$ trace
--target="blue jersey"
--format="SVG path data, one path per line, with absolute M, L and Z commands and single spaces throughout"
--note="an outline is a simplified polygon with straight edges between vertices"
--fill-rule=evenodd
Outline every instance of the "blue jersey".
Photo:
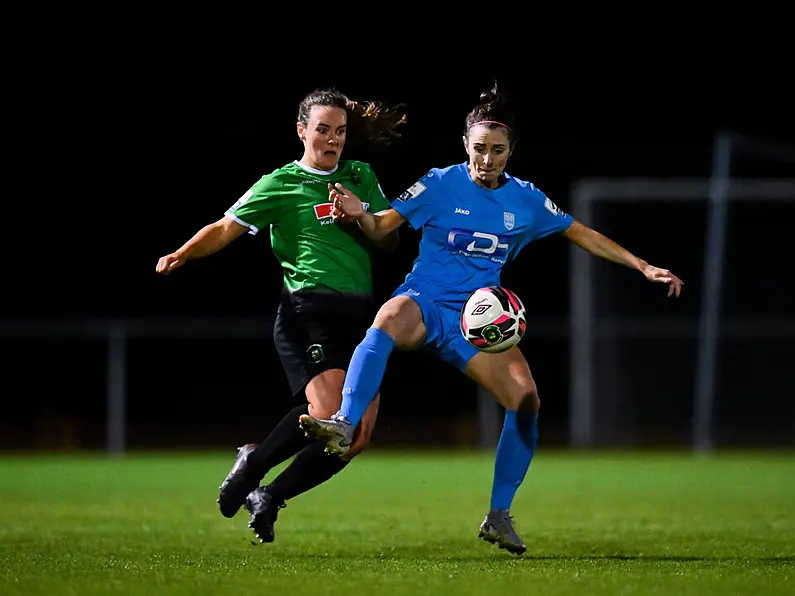
M 467 163 L 441 169 L 433 169 L 392 202 L 392 207 L 407 219 L 412 228 L 422 231 L 419 254 L 404 286 L 421 289 L 438 301 L 461 305 L 471 293 L 481 287 L 499 285 L 501 270 L 530 242 L 567 229 L 574 221 L 531 183 L 503 174 L 507 179 L 499 188 L 488 190 L 475 183 L 469 175 Z

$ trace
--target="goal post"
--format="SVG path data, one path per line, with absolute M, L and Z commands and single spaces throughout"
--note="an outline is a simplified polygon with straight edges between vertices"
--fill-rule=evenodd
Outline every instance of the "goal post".
M 740 179 L 729 176 L 732 145 L 731 136 L 720 136 L 716 141 L 713 177 L 698 179 L 638 178 L 601 178 L 579 180 L 572 188 L 570 213 L 587 225 L 593 225 L 595 204 L 614 202 L 679 202 L 708 201 L 702 286 L 702 301 L 698 320 L 666 320 L 664 325 L 644 318 L 600 317 L 595 310 L 594 257 L 573 244 L 570 250 L 570 374 L 569 429 L 571 446 L 581 448 L 596 447 L 596 396 L 595 346 L 598 339 L 606 337 L 630 336 L 650 339 L 662 337 L 692 337 L 698 341 L 694 385 L 693 448 L 705 452 L 713 447 L 715 372 L 720 326 L 720 306 L 726 226 L 727 203 L 741 201 L 775 202 L 795 200 L 795 179 Z M 765 320 L 744 319 L 732 327 L 733 337 L 758 337 Z

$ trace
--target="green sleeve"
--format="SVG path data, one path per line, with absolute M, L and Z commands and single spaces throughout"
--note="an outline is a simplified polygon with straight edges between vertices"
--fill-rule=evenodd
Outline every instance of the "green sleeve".
M 250 234 L 256 234 L 279 220 L 281 203 L 279 191 L 281 184 L 271 176 L 264 176 L 226 211 L 225 215 L 233 219 L 248 228 Z

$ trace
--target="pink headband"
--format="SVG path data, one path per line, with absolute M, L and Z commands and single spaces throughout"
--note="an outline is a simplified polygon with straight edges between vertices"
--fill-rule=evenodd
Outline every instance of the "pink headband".
M 480 121 L 473 123 L 470 127 L 470 128 L 481 124 L 495 124 L 503 127 L 511 131 L 511 128 L 505 124 L 501 122 L 492 120 L 482 120 L 484 121 Z

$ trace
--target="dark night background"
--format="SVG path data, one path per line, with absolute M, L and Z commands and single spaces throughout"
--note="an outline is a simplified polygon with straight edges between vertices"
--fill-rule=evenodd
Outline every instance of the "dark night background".
M 313 88 L 334 85 L 353 98 L 405 103 L 409 119 L 403 138 L 388 149 L 374 149 L 350 138 L 344 157 L 371 162 L 388 197 L 395 197 L 426 171 L 466 160 L 460 139 L 465 116 L 496 74 L 510 90 L 522 139 L 506 170 L 536 184 L 565 210 L 575 181 L 592 177 L 709 177 L 714 134 L 725 130 L 795 147 L 795 128 L 791 112 L 795 94 L 783 80 L 694 77 L 683 80 L 620 78 L 529 79 L 506 69 L 466 71 L 429 66 L 394 71 L 390 76 L 366 76 L 344 70 L 267 80 L 253 74 L 219 84 L 196 73 L 104 78 L 101 74 L 67 73 L 29 108 L 23 168 L 30 170 L 23 194 L 7 199 L 7 220 L 23 238 L 6 257 L 3 324 L 71 320 L 273 317 L 283 278 L 264 235 L 244 236 L 217 255 L 188 265 L 170 277 L 158 277 L 153 270 L 159 257 L 175 250 L 202 226 L 215 220 L 262 175 L 302 155 L 294 124 L 298 103 Z M 216 339 L 199 335 L 191 338 L 128 338 L 128 439 L 130 447 L 227 447 L 262 437 L 293 403 L 269 337 Z M 0 420 L 0 448 L 102 448 L 104 441 L 106 341 L 99 337 L 30 337 L 17 329 L 1 336 L 3 414 Z M 606 263 L 597 265 L 600 314 L 652 315 L 663 327 L 669 320 L 699 316 L 706 204 L 624 203 L 597 206 L 595 220 L 587 222 L 651 263 L 671 269 L 687 283 L 679 301 L 665 300 L 665 291 L 634 273 Z M 568 416 L 569 245 L 562 237 L 534 243 L 504 272 L 503 283 L 519 292 L 529 310 L 529 332 L 522 344 L 541 391 L 543 439 L 550 444 L 566 445 Z M 717 394 L 717 435 L 721 445 L 792 445 L 795 384 L 788 359 L 795 337 L 721 340 Z M 603 379 L 599 392 L 621 392 L 621 424 L 626 426 L 607 443 L 688 445 L 696 342 L 694 338 L 625 340 L 619 344 L 620 378 Z M 790 229 L 795 203 L 745 203 L 730 206 L 723 317 L 772 317 L 791 327 L 795 314 L 795 282 L 792 277 Z M 476 393 L 471 382 L 451 368 L 423 355 L 396 353 L 385 380 L 376 445 L 469 445 L 475 442 Z M 404 227 L 399 250 L 381 256 L 375 276 L 379 298 L 384 300 L 407 273 L 417 252 L 418 233 Z M 795 164 L 759 155 L 737 154 L 733 176 L 795 178 Z M 557 337 L 533 337 L 534 316 L 563 323 Z

